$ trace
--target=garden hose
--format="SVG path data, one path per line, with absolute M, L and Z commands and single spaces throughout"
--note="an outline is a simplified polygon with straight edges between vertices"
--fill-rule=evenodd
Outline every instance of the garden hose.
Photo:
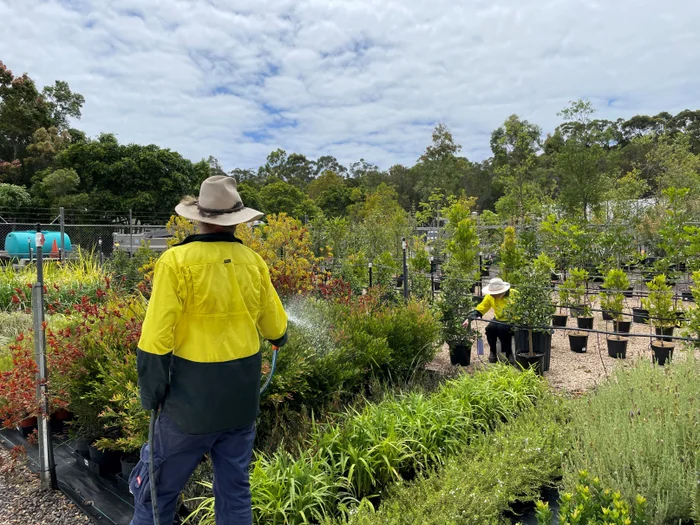
M 270 384 L 275 372 L 276 368 L 277 356 L 279 347 L 273 346 L 273 350 L 271 362 L 270 367 L 270 371 L 263 385 L 260 390 L 260 394 L 264 393 Z
M 151 413 L 148 438 L 149 448 L 149 469 L 150 489 L 152 504 L 152 509 L 154 525 L 160 525 L 159 512 L 157 502 L 157 490 L 155 481 L 154 460 L 154 443 L 155 427 L 158 416 L 158 409 L 153 409 Z M 267 389 L 271 382 L 275 372 L 279 347 L 273 346 L 273 350 L 269 373 L 263 385 L 260 390 L 260 395 Z
M 150 490 L 152 502 L 152 508 L 154 523 L 154 525 L 160 525 L 159 512 L 157 502 L 157 492 L 155 480 L 154 463 L 154 441 L 155 427 L 158 415 L 158 409 L 153 409 L 151 412 L 151 417 L 149 427 L 149 434 L 148 438 L 149 444 L 149 468 Z

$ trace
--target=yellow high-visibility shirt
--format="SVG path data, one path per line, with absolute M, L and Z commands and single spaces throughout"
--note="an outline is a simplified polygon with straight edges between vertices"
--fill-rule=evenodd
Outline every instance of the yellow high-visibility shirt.
M 287 315 L 271 282 L 267 266 L 261 257 L 228 232 L 190 236 L 182 243 L 165 251 L 155 265 L 152 291 L 138 347 L 139 386 L 144 407 L 150 409 L 162 404 L 165 412 L 185 432 L 197 434 L 237 428 L 253 423 L 257 415 L 261 369 L 260 336 L 278 345 L 286 343 Z

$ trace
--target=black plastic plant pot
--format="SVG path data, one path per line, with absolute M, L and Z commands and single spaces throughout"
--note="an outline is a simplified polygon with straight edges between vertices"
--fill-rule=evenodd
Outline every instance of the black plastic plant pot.
M 544 354 L 539 353 L 535 353 L 531 355 L 527 352 L 518 352 L 516 355 L 516 363 L 524 369 L 533 369 L 537 375 L 543 375 L 544 359 Z
M 77 438 L 75 441 L 75 451 L 81 456 L 85 458 L 89 458 L 89 446 L 91 442 L 90 438 Z
M 576 353 L 585 353 L 587 349 L 588 334 L 573 333 L 569 334 L 570 350 Z
M 552 325 L 556 327 L 564 327 L 567 325 L 567 321 L 568 317 L 569 316 L 561 314 L 557 314 L 552 316 Z
M 674 346 L 669 343 L 665 342 L 652 342 L 651 346 L 653 353 L 653 357 L 652 362 L 656 363 L 660 366 L 665 366 L 666 363 L 672 361 Z
M 124 456 L 120 459 L 121 469 L 121 474 L 124 479 L 128 480 L 132 471 L 136 466 L 138 462 L 138 455 L 129 454 Z
M 397 277 L 396 278 L 396 287 L 402 287 L 403 285 L 403 277 L 401 276 Z
M 682 300 L 686 302 L 694 302 L 694 298 L 692 294 L 692 292 L 689 292 L 685 291 L 687 292 L 682 292 Z
M 649 314 L 648 310 L 641 308 L 632 308 L 633 318 L 633 322 L 643 324 L 647 324 L 649 319 Z
M 608 310 L 603 310 L 602 313 L 602 319 L 606 321 L 612 321 L 613 319 L 613 315 L 612 311 Z
M 608 355 L 612 358 L 626 358 L 626 354 L 628 339 L 617 337 L 612 337 L 607 339 Z
M 485 296 L 479 295 L 473 295 L 473 300 L 475 305 L 477 305 L 483 301 L 484 297 Z
M 579 329 L 585 329 L 592 330 L 593 328 L 594 322 L 594 318 L 592 317 L 577 317 L 577 325 Z
M 481 270 L 481 276 L 484 277 L 489 277 L 490 275 L 490 270 L 489 268 L 485 268 Z
M 106 463 L 107 459 L 107 453 L 98 449 L 93 443 L 88 446 L 89 458 L 90 460 L 99 465 Z
M 629 298 L 633 297 L 634 295 L 634 289 L 633 287 L 629 287 L 626 291 L 623 291 L 623 296 Z
M 552 333 L 548 332 L 532 332 L 533 353 L 543 355 L 543 364 L 542 371 L 547 372 L 550 366 L 552 342 Z M 530 349 L 529 344 L 529 337 L 528 330 L 517 330 L 514 335 L 516 354 L 519 352 L 529 353 Z
M 441 288 L 441 283 L 439 280 L 435 280 L 433 283 L 434 289 L 435 291 L 439 291 Z
M 657 327 L 655 328 L 655 332 L 658 337 L 656 338 L 663 341 L 672 341 L 671 337 L 673 336 L 674 331 L 674 327 L 673 326 L 669 327 L 663 327 L 665 328 Z
M 461 344 L 450 344 L 450 361 L 452 365 L 469 366 L 471 361 L 471 345 Z
M 604 278 L 601 276 L 596 276 L 592 278 L 592 282 L 595 283 L 602 283 L 604 282 Z
M 616 321 L 615 324 L 615 329 L 614 331 L 618 333 L 629 333 L 631 329 L 631 321 Z

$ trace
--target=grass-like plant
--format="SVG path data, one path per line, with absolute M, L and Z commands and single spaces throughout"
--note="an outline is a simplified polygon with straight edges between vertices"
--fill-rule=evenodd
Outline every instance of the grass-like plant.
M 673 367 L 660 369 L 640 360 L 632 367 L 618 370 L 612 380 L 601 385 L 589 396 L 580 399 L 572 405 L 571 420 L 572 449 L 565 461 L 564 487 L 567 492 L 574 493 L 579 482 L 579 471 L 584 470 L 599 478 L 603 486 L 619 490 L 624 501 L 633 502 L 639 493 L 647 498 L 649 511 L 648 525 L 658 525 L 688 520 L 692 517 L 692 495 L 697 489 L 697 474 L 700 470 L 700 434 L 697 430 L 700 423 L 700 362 L 689 355 L 686 360 L 675 362 Z
M 421 474 L 416 480 L 395 485 L 384 494 L 378 510 L 367 502 L 351 510 L 339 519 L 326 521 L 323 525 L 402 525 L 406 524 L 439 525 L 454 523 L 473 525 L 507 523 L 504 513 L 510 510 L 514 502 L 536 501 L 540 497 L 542 488 L 553 485 L 561 473 L 561 458 L 568 445 L 566 418 L 566 403 L 551 396 L 546 396 L 533 408 L 525 411 L 515 419 L 501 425 L 493 432 L 482 435 L 457 455 L 447 460 L 441 468 Z
M 497 366 L 473 376 L 465 376 L 447 383 L 431 396 L 417 393 L 388 398 L 377 404 L 370 404 L 361 410 L 348 413 L 345 422 L 316 427 L 303 450 L 295 458 L 282 451 L 271 456 L 258 455 L 251 471 L 251 482 L 253 498 L 255 524 L 298 524 L 315 522 L 338 514 L 338 502 L 352 502 L 375 497 L 393 483 L 440 465 L 459 452 L 482 433 L 530 408 L 545 394 L 546 388 L 532 371 L 520 373 L 510 367 Z M 191 517 L 212 524 L 213 498 L 204 497 Z M 306 486 L 304 495 L 298 491 Z

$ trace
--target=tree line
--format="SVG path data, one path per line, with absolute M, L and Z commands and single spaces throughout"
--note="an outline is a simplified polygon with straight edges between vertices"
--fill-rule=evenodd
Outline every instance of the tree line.
M 476 211 L 495 213 L 501 223 L 523 224 L 538 220 L 555 210 L 577 221 L 587 221 L 611 198 L 635 199 L 658 196 L 667 188 L 689 188 L 691 196 L 700 195 L 700 111 L 694 110 L 613 120 L 595 119 L 595 109 L 589 101 L 579 99 L 558 113 L 561 122 L 554 131 L 545 135 L 539 126 L 513 114 L 490 136 L 491 157 L 483 161 L 469 161 L 445 124 L 436 125 L 429 145 L 413 166 L 395 165 L 385 170 L 363 159 L 346 166 L 330 155 L 311 160 L 304 155 L 277 149 L 269 154 L 264 165 L 256 169 L 236 168 L 227 173 L 236 177 L 245 204 L 270 214 L 284 212 L 299 219 L 361 217 L 379 204 L 400 210 L 430 221 L 430 203 L 455 194 L 476 198 Z M 0 207 L 6 215 L 14 210 L 60 207 L 104 211 L 133 210 L 134 215 L 171 212 L 182 195 L 195 193 L 202 180 L 213 173 L 226 174 L 214 156 L 195 163 L 168 149 L 152 145 L 120 144 L 113 134 L 104 133 L 93 139 L 70 124 L 80 118 L 85 99 L 61 80 L 40 90 L 27 74 L 16 76 L 0 61 Z

